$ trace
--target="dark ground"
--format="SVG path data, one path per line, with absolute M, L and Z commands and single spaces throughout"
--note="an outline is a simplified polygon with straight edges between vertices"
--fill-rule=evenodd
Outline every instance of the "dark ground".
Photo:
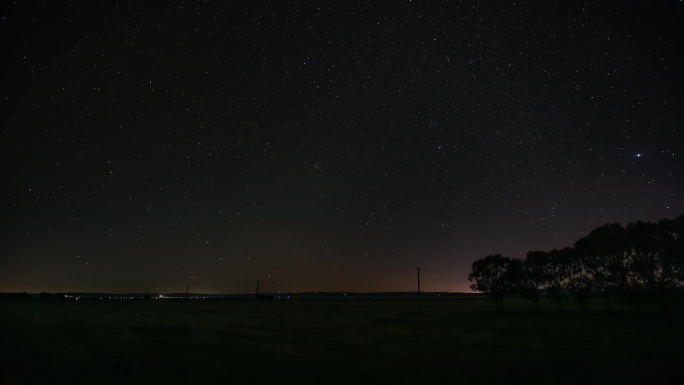
M 419 305 L 414 300 L 356 301 L 262 301 L 230 300 L 218 301 L 128 300 L 92 301 L 20 299 L 0 299 L 0 381 L 4 384 L 313 384 L 591 384 L 683 384 L 684 315 L 680 313 L 665 315 L 660 307 L 644 305 L 641 315 L 625 305 L 609 315 L 598 299 L 592 302 L 586 315 L 568 303 L 565 314 L 560 314 L 551 302 L 542 302 L 542 314 L 536 314 L 530 303 L 520 300 L 506 300 L 507 314 L 496 315 L 493 303 L 483 298 L 424 300 Z

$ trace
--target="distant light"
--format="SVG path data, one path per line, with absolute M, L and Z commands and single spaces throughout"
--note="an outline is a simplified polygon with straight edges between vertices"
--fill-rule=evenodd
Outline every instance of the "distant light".
M 636 156 L 638 158 L 639 158 L 643 155 L 641 153 L 637 153 Z

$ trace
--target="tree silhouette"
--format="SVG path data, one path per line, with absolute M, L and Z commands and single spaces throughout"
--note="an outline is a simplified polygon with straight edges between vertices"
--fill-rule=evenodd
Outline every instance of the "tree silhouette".
M 670 276 L 668 285 L 673 288 L 681 288 L 684 278 L 684 214 L 671 220 L 666 218 L 658 223 L 664 235 L 663 244 L 664 261 L 670 270 L 667 274 Z
M 676 246 L 682 235 L 681 230 L 677 230 L 677 220 L 663 220 L 658 223 L 642 222 L 630 223 L 627 228 L 629 246 L 633 261 L 632 266 L 633 274 L 638 285 L 653 296 L 661 300 L 665 309 L 669 312 L 669 298 L 679 286 L 682 280 L 682 252 Z
M 608 224 L 598 227 L 569 247 L 558 250 L 528 252 L 524 260 L 514 259 L 496 254 L 474 261 L 468 279 L 472 282 L 471 289 L 487 293 L 495 301 L 498 313 L 503 311 L 503 300 L 506 295 L 515 293 L 533 301 L 535 308 L 539 312 L 539 289 L 544 288 L 549 296 L 557 301 L 561 312 L 563 311 L 563 300 L 568 292 L 577 300 L 584 313 L 586 300 L 596 293 L 604 298 L 608 311 L 612 311 L 611 296 L 619 296 L 631 303 L 640 311 L 639 301 L 646 295 L 661 300 L 667 312 L 672 299 L 682 288 L 684 281 L 684 214 L 672 219 L 664 219 L 658 222 L 635 222 L 623 227 L 619 223 Z
M 468 281 L 475 282 L 469 287 L 475 291 L 486 292 L 495 302 L 498 313 L 503 312 L 503 300 L 505 296 L 511 289 L 511 282 L 508 268 L 512 258 L 507 257 L 503 257 L 499 254 L 486 256 L 485 258 L 474 261 L 472 265 L 472 271 L 468 276 Z
M 674 219 L 664 219 L 658 223 L 659 229 L 661 233 L 662 251 L 662 274 L 658 277 L 660 278 L 662 287 L 666 290 L 671 290 L 681 288 L 684 278 L 684 214 Z
M 568 261 L 567 270 L 568 277 L 565 284 L 568 291 L 578 302 L 583 312 L 585 312 L 585 301 L 589 299 L 593 293 L 594 288 L 593 279 L 590 273 L 590 269 L 588 265 L 587 260 L 582 254 L 573 249 L 574 250 L 573 257 Z
M 534 303 L 536 311 L 539 312 L 539 290 L 545 283 L 546 279 L 544 270 L 546 262 L 546 252 L 531 251 L 527 253 L 526 258 L 522 261 L 515 259 L 510 262 L 509 273 L 519 294 L 524 297 L 531 300 Z
M 589 234 L 576 242 L 575 247 L 580 254 L 589 272 L 593 286 L 604 298 L 609 311 L 612 311 L 610 296 L 615 293 L 619 293 L 631 299 L 629 295 L 631 291 L 630 276 L 631 259 L 626 242 L 626 230 L 617 224 L 606 224 L 595 229 Z
M 544 285 L 547 294 L 557 302 L 561 313 L 563 310 L 563 300 L 569 290 L 570 272 L 570 268 L 573 260 L 576 256 L 574 249 L 567 247 L 560 250 L 553 249 L 548 252 L 539 252 L 538 258 L 542 258 L 543 262 L 543 275 Z

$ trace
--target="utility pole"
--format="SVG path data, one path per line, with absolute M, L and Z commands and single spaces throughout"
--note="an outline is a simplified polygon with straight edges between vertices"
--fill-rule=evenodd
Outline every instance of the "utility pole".
M 256 289 L 256 298 L 258 301 L 259 297 L 259 280 L 257 280 Z
M 417 268 L 417 295 L 419 301 L 420 299 L 420 268 Z

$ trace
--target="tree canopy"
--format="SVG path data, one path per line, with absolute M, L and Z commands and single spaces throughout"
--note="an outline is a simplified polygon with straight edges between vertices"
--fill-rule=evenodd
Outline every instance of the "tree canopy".
M 605 298 L 606 304 L 611 309 L 610 296 L 619 296 L 634 304 L 639 310 L 639 299 L 647 294 L 661 299 L 666 306 L 669 297 L 683 286 L 684 278 L 684 214 L 676 218 L 652 222 L 639 221 L 623 227 L 618 223 L 609 223 L 597 228 L 578 240 L 571 246 L 559 250 L 541 251 L 529 251 L 524 259 L 517 259 L 494 254 L 473 262 L 471 272 L 468 276 L 472 290 L 486 293 L 496 302 L 497 310 L 503 312 L 503 299 L 508 295 L 517 294 L 529 299 L 538 307 L 538 298 L 542 292 L 555 299 L 562 311 L 562 301 L 566 295 L 572 295 L 584 309 L 584 301 L 592 295 L 599 295 Z

